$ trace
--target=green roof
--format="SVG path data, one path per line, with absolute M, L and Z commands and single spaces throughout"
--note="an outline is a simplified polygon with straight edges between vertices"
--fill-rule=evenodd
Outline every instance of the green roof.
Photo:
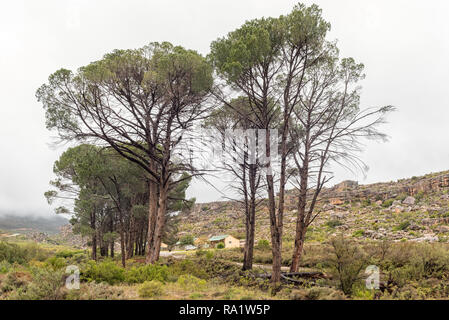
M 223 240 L 227 237 L 229 236 L 227 235 L 220 235 L 216 236 L 211 236 L 213 237 L 209 238 L 209 241 L 218 241 Z

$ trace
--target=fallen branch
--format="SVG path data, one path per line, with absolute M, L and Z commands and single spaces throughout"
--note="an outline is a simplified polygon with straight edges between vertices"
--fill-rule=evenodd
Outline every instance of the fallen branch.
M 290 277 L 306 278 L 311 279 L 324 279 L 328 277 L 323 273 L 318 271 L 315 272 L 301 272 L 285 273 L 281 273 L 281 277 L 285 279 L 290 279 L 289 281 L 300 281 L 298 280 L 292 279 Z M 256 277 L 262 278 L 266 278 L 270 279 L 271 278 L 271 274 L 256 274 Z

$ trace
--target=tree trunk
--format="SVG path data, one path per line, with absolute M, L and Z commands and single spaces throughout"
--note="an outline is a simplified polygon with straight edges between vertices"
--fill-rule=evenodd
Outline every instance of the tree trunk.
M 157 215 L 157 200 L 158 202 L 157 193 L 157 184 L 150 180 L 149 185 L 149 213 L 148 222 L 147 237 L 146 250 L 147 248 L 146 255 L 146 262 L 147 264 L 151 263 L 152 250 L 153 246 L 155 227 Z
M 110 242 L 110 254 L 111 258 L 114 258 L 115 253 L 114 252 L 114 244 L 115 244 L 113 240 Z
M 266 176 L 267 182 L 268 202 L 270 222 L 271 241 L 272 247 L 272 257 L 273 261 L 272 266 L 272 273 L 271 280 L 273 287 L 277 288 L 280 284 L 281 278 L 281 263 L 282 259 L 281 255 L 282 249 L 282 243 L 281 222 L 278 217 L 276 213 L 275 191 L 274 186 L 273 172 L 267 171 Z M 265 140 L 266 142 L 266 156 L 268 160 L 268 165 L 267 170 L 271 169 L 271 143 L 270 136 L 267 131 Z
M 126 256 L 125 237 L 124 229 L 123 216 L 121 209 L 119 213 L 120 233 L 120 240 L 121 254 L 121 258 L 122 266 L 125 267 L 126 267 Z
M 296 226 L 296 231 L 295 244 L 292 259 L 292 263 L 290 268 L 290 272 L 298 272 L 299 268 L 299 263 L 302 256 L 306 231 L 306 227 L 303 221 L 298 220 Z
M 162 237 L 165 225 L 167 200 L 167 187 L 163 186 L 160 190 L 159 197 L 159 204 L 157 218 L 154 235 L 153 240 L 153 246 L 150 261 L 151 264 L 154 264 L 159 258 Z
M 302 254 L 307 226 L 306 215 L 307 196 L 308 180 L 308 157 L 307 146 L 306 149 L 306 154 L 304 158 L 303 166 L 300 170 L 300 190 L 298 198 L 298 214 L 296 224 L 295 245 L 293 254 L 292 259 L 292 263 L 290 269 L 291 272 L 297 272 L 299 267 L 299 262 Z
M 115 243 L 114 239 L 111 239 L 109 244 L 110 246 L 110 255 L 113 259 L 114 257 L 114 247 Z M 114 231 L 114 220 L 112 216 L 111 215 L 110 224 L 110 230 L 109 230 L 112 234 Z
M 134 218 L 131 213 L 129 231 L 128 245 L 127 254 L 127 259 L 133 258 L 132 257 L 134 253 L 135 229 L 135 223 Z
M 243 270 L 250 270 L 252 269 L 254 250 L 254 244 L 255 236 L 254 238 L 255 228 L 255 207 L 251 205 L 249 213 L 250 217 L 247 218 L 247 225 L 246 240 L 244 250 L 244 255 Z
M 274 191 L 274 184 L 273 177 L 270 175 L 267 176 L 268 194 L 269 202 L 270 224 L 271 237 L 272 251 L 273 264 L 272 265 L 272 273 L 271 282 L 275 287 L 279 285 L 281 280 L 281 243 L 281 234 L 277 224 L 276 209 Z
M 97 260 L 97 239 L 96 220 L 95 209 L 93 213 L 91 213 L 90 220 L 90 226 L 93 231 L 92 238 L 92 260 Z
M 255 231 L 255 222 L 256 200 L 256 188 L 255 184 L 257 167 L 256 169 L 254 165 L 250 165 L 249 172 L 250 193 L 250 197 L 249 202 L 246 219 L 246 239 L 244 249 L 244 253 L 243 270 L 251 270 L 252 268 L 254 251 Z

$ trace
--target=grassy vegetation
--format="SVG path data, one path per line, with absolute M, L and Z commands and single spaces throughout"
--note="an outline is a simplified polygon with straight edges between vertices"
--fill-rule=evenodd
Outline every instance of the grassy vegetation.
M 143 257 L 136 257 L 127 261 L 127 268 L 120 266 L 120 257 L 91 261 L 86 251 L 59 246 L 38 245 L 34 243 L 20 243 L 0 242 L 0 299 L 166 299 L 449 299 L 449 287 L 446 280 L 449 276 L 449 243 L 429 243 L 378 241 L 364 241 L 360 238 L 361 232 L 348 238 L 338 236 L 324 242 L 307 242 L 301 262 L 301 270 L 322 271 L 327 277 L 323 279 L 313 280 L 300 279 L 302 284 L 284 283 L 280 291 L 273 297 L 268 280 L 254 275 L 267 272 L 266 265 L 271 264 L 271 250 L 269 242 L 262 240 L 257 243 L 254 254 L 254 271 L 241 272 L 242 249 L 218 249 L 200 250 L 186 253 L 183 259 L 164 258 L 156 265 L 145 265 Z M 365 286 L 365 268 L 370 265 L 376 265 L 380 270 L 381 289 L 368 291 Z M 64 287 L 66 276 L 65 269 L 70 265 L 79 266 L 81 283 L 79 290 L 69 290 Z M 289 266 L 293 242 L 285 242 L 283 248 L 283 266 Z M 398 228 L 405 228 L 401 223 Z

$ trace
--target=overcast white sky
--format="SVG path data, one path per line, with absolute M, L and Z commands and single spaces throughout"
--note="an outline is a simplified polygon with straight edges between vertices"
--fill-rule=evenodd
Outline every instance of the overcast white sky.
M 105 53 L 117 48 L 137 48 L 154 41 L 168 41 L 208 54 L 210 42 L 241 25 L 245 20 L 265 16 L 278 16 L 289 12 L 296 2 L 287 0 L 257 1 L 230 0 L 224 1 L 199 0 L 181 1 L 113 1 L 109 0 L 95 1 L 19 1 L 1 1 L 0 15 L 0 212 L 53 214 L 43 196 L 52 177 L 52 164 L 63 150 L 52 150 L 49 146 L 51 135 L 45 128 L 43 107 L 35 100 L 35 92 L 51 73 L 62 67 L 74 69 L 100 58 Z M 338 169 L 335 183 L 344 179 L 355 179 L 362 183 L 385 181 L 449 169 L 449 137 L 447 133 L 449 110 L 448 76 L 449 72 L 449 2 L 445 0 L 415 1 L 405 0 L 352 0 L 303 1 L 308 4 L 317 3 L 323 10 L 323 15 L 333 26 L 328 39 L 338 38 L 342 56 L 351 56 L 366 65 L 367 78 L 363 83 L 362 106 L 395 105 L 399 110 L 389 118 L 389 123 L 382 129 L 392 137 L 388 143 L 368 143 L 362 157 L 370 168 L 366 179 Z M 189 190 L 189 195 L 196 197 L 199 202 L 219 200 L 221 195 L 203 183 L 195 183 Z

